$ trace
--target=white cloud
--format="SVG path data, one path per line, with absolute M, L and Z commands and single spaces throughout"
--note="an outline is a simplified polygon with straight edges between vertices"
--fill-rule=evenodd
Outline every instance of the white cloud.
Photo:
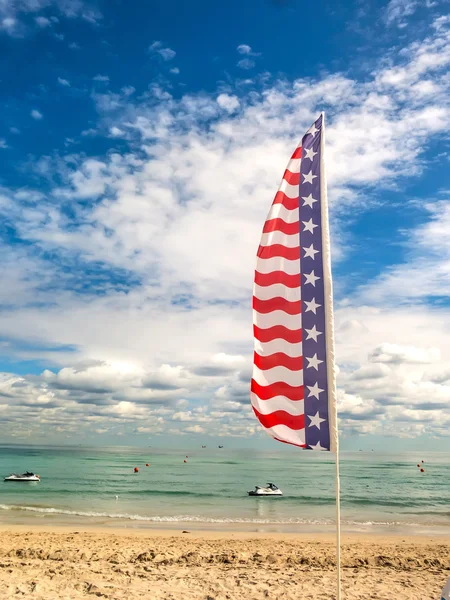
M 418 4 L 418 0 L 390 0 L 386 9 L 385 18 L 387 25 L 395 24 L 400 27 L 406 27 L 406 18 L 412 15 L 416 11 Z
M 34 20 L 39 28 L 43 28 L 50 27 L 53 23 L 57 23 L 60 20 L 54 15 L 49 18 L 38 13 L 47 9 L 52 8 L 58 12 L 59 16 L 69 19 L 82 19 L 89 22 L 94 25 L 98 23 L 102 18 L 101 12 L 83 0 L 5 0 L 0 3 L 0 29 L 12 36 L 22 36 L 30 32 L 23 17 L 29 14 L 37 14 Z
M 110 81 L 110 80 L 109 76 L 99 74 L 93 77 L 93 81 L 106 83 Z
M 176 55 L 175 51 L 168 47 L 164 47 L 160 41 L 154 41 L 149 48 L 149 52 L 153 54 L 157 54 L 162 57 L 164 61 L 169 61 L 173 59 Z
M 237 66 L 242 69 L 247 70 L 248 70 L 254 67 L 256 62 L 250 59 L 246 58 L 238 61 Z
M 33 119 L 37 120 L 41 120 L 43 117 L 42 113 L 38 110 L 37 109 L 33 109 L 30 114 L 31 115 Z
M 0 149 L 4 149 L 8 148 L 8 145 L 5 139 L 1 138 L 0 139 Z
M 235 112 L 239 107 L 241 105 L 237 96 L 225 94 L 220 94 L 217 98 L 217 102 L 219 106 L 228 112 L 231 113 Z
M 347 233 L 341 215 L 353 215 L 382 200 L 384 189 L 402 184 L 404 176 L 418 177 L 426 165 L 428 144 L 449 132 L 447 32 L 437 26 L 432 36 L 384 62 L 363 82 L 338 74 L 293 81 L 273 80 L 244 94 L 230 86 L 216 94 L 186 94 L 176 99 L 162 85 L 152 85 L 146 95 L 97 93 L 94 97 L 101 120 L 90 133 L 127 136 L 128 150 L 95 157 L 74 155 L 42 158 L 35 166 L 41 176 L 58 182 L 47 195 L 32 190 L 0 191 L 0 214 L 7 215 L 22 239 L 40 249 L 40 258 L 28 254 L 27 248 L 3 247 L 1 300 L 8 305 L 14 297 L 15 311 L 5 308 L 0 314 L 1 334 L 15 342 L 8 350 L 11 356 L 54 361 L 62 368 L 35 378 L 4 375 L 2 402 L 8 402 L 8 417 L 33 428 L 49 424 L 72 431 L 85 424 L 102 430 L 117 423 L 142 433 L 159 432 L 185 422 L 206 432 L 222 431 L 223 435 L 251 435 L 261 432 L 252 416 L 248 400 L 252 342 L 250 298 L 255 255 L 263 222 L 291 150 L 322 107 L 327 110 L 328 173 L 333 225 L 340 224 L 342 233 L 336 242 L 337 252 L 346 253 Z M 429 432 L 446 433 L 442 427 L 450 418 L 445 403 L 449 398 L 448 367 L 450 348 L 443 324 L 450 319 L 450 310 L 420 303 L 426 297 L 420 290 L 447 289 L 450 218 L 445 202 L 429 206 L 426 222 L 405 236 L 410 259 L 341 301 L 336 307 L 337 345 L 342 429 L 346 434 L 400 431 L 401 435 Z M 40 350 L 27 349 L 16 339 L 19 331 L 26 332 Z M 71 203 L 75 216 L 68 216 L 64 203 Z M 78 360 L 94 361 L 80 368 L 73 364 Z M 433 266 L 423 258 L 433 255 Z M 57 257 L 51 264 L 44 256 Z M 119 368 L 125 361 L 132 369 Z M 86 291 L 94 285 L 99 293 Z
M 44 28 L 51 26 L 51 22 L 48 18 L 40 16 L 38 17 L 36 17 L 35 20 L 36 23 L 39 27 Z
M 430 363 L 439 361 L 440 357 L 440 352 L 438 348 L 419 348 L 408 346 L 399 346 L 395 344 L 384 343 L 374 349 L 369 356 L 369 358 L 372 362 L 387 363 Z
M 58 83 L 61 85 L 66 87 L 70 87 L 70 82 L 67 80 L 63 78 L 58 77 Z
M 170 69 L 170 73 L 174 74 L 178 74 L 180 73 L 180 69 L 176 67 Z
M 245 44 L 242 44 L 237 47 L 237 51 L 241 54 L 251 54 L 252 50 L 250 46 Z
M 0 29 L 13 36 L 14 35 L 20 31 L 19 25 L 16 19 L 11 17 L 6 17 L 0 20 Z
M 112 137 L 120 137 L 124 135 L 124 131 L 120 129 L 117 127 L 114 126 L 110 128 L 110 133 Z

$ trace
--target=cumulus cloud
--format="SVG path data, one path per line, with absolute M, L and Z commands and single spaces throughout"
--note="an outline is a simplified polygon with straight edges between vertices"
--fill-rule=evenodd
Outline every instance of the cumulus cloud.
M 426 348 L 404 347 L 393 344 L 385 343 L 377 347 L 370 353 L 369 358 L 372 362 L 387 363 L 429 363 L 438 361 L 440 358 L 440 352 L 438 348 Z
M 230 95 L 226 94 L 220 94 L 217 98 L 217 102 L 219 106 L 228 112 L 231 113 L 235 112 L 240 106 L 239 99 L 235 96 Z
M 37 109 L 33 109 L 30 114 L 33 119 L 37 120 L 41 120 L 43 117 L 42 113 L 38 110 Z
M 68 87 L 70 87 L 70 82 L 66 79 L 58 77 L 58 83 L 63 86 Z
M 1 396 L 10 420 L 40 415 L 40 426 L 66 427 L 72 433 L 81 425 L 103 430 L 118 423 L 125 431 L 158 432 L 172 430 L 186 434 L 184 427 L 200 427 L 205 434 L 219 430 L 224 435 L 250 436 L 262 432 L 252 416 L 248 398 L 252 348 L 251 291 L 255 254 L 264 220 L 290 152 L 321 109 L 327 109 L 327 157 L 332 225 L 337 231 L 334 255 L 344 261 L 349 244 L 347 221 L 383 200 L 383 194 L 409 177 L 418 177 L 428 163 L 427 144 L 449 131 L 448 32 L 437 23 L 429 36 L 397 55 L 392 53 L 363 82 L 340 73 L 292 81 L 274 79 L 254 82 L 246 93 L 230 84 L 216 92 L 171 96 L 170 89 L 155 83 L 140 97 L 126 91 L 93 94 L 100 121 L 91 132 L 128 140 L 127 150 L 98 156 L 75 155 L 43 157 L 33 165 L 35 175 L 46 180 L 45 193 L 29 188 L 0 191 L 0 213 L 11 222 L 22 245 L 3 246 L 0 327 L 12 344 L 11 355 L 57 362 L 58 368 L 33 378 L 4 375 Z M 339 364 L 341 427 L 345 435 L 400 431 L 402 435 L 430 432 L 445 434 L 442 424 L 448 422 L 446 365 L 450 359 L 446 334 L 441 325 L 450 318 L 450 311 L 444 306 L 423 305 L 418 274 L 428 256 L 434 256 L 433 267 L 421 272 L 426 289 L 445 279 L 449 225 L 446 203 L 430 203 L 423 224 L 404 235 L 409 258 L 362 287 L 351 286 L 352 294 L 336 303 L 336 347 Z M 34 349 L 16 341 L 18 329 L 35 341 Z M 76 360 L 98 361 L 76 366 Z M 30 253 L 30 246 L 39 249 L 39 256 Z

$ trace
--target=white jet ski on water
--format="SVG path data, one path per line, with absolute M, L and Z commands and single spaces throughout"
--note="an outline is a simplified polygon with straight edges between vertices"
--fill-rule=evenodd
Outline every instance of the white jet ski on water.
M 40 476 L 35 474 L 31 472 L 25 472 L 27 473 L 19 474 L 15 474 L 13 473 L 9 475 L 10 476 L 4 478 L 4 481 L 28 482 L 39 482 L 40 480 Z
M 282 496 L 283 494 L 281 490 L 273 483 L 267 483 L 266 487 L 259 486 L 255 486 L 255 490 L 249 491 L 248 494 L 250 496 Z

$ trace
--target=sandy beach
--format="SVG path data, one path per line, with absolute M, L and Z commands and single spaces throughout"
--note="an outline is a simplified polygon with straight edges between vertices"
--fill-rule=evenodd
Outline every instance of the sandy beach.
M 288 600 L 300 599 L 331 600 L 335 597 L 335 551 L 333 538 L 324 535 L 310 536 L 271 534 L 254 534 L 157 531 L 116 531 L 97 529 L 14 527 L 8 526 L 0 530 L 0 598 L 32 598 L 38 600 L 91 598 L 126 599 L 196 599 L 209 600 L 270 598 Z M 349 600 L 363 599 L 392 600 L 437 600 L 450 571 L 449 538 L 360 536 L 344 536 L 342 545 L 343 597 Z

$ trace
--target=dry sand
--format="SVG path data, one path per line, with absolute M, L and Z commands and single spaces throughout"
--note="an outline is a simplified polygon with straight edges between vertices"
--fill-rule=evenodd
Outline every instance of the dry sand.
M 191 533 L 135 531 L 79 530 L 75 528 L 4 528 L 0 533 L 0 598 L 30 598 L 38 600 L 93 598 L 122 599 L 220 600 L 229 599 L 331 600 L 335 598 L 335 550 L 332 538 L 325 536 L 298 536 L 262 534 Z M 450 575 L 450 551 L 448 538 L 401 538 L 374 536 L 344 536 L 342 545 L 343 595 L 344 600 L 364 599 L 391 600 L 438 600 L 445 582 Z

